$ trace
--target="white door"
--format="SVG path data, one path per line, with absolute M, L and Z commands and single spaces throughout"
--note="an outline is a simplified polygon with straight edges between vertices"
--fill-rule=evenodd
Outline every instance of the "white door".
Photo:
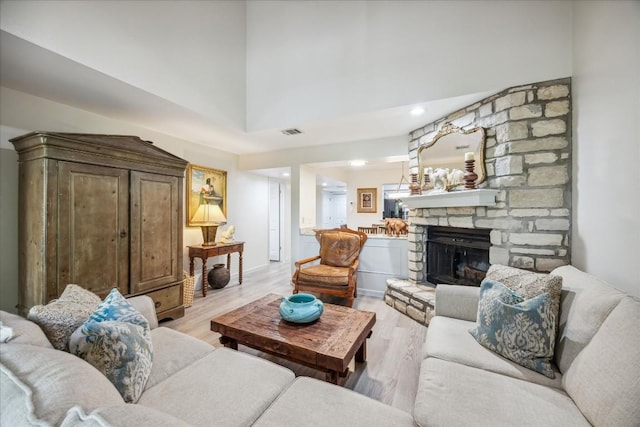
M 280 261 L 281 242 L 280 239 L 281 234 L 280 229 L 281 217 L 281 213 L 280 209 L 281 205 L 281 187 L 279 182 L 271 181 L 269 183 L 269 257 L 270 261 Z
M 346 193 L 335 193 L 325 192 L 323 199 L 323 228 L 336 228 L 343 224 L 346 224 L 347 218 L 347 206 Z
M 332 225 L 331 216 L 331 193 L 327 191 L 322 191 L 322 208 L 321 206 L 322 221 L 321 228 L 332 228 L 331 223 Z

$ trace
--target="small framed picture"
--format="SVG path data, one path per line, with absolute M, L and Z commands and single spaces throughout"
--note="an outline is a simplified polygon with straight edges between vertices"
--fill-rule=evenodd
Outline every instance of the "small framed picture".
M 357 213 L 377 213 L 377 188 L 358 188 L 357 191 L 358 204 L 357 205 Z

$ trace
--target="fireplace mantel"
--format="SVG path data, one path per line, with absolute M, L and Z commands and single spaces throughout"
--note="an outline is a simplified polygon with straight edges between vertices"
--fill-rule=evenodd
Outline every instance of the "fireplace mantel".
M 453 207 L 488 206 L 494 206 L 496 203 L 495 198 L 499 191 L 494 189 L 478 189 L 474 190 L 467 190 L 427 194 L 410 196 L 402 198 L 402 200 L 408 208 L 430 208 Z

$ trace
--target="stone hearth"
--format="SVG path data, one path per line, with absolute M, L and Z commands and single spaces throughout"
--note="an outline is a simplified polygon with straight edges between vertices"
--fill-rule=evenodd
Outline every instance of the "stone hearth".
M 387 288 L 385 294 L 385 303 L 422 324 L 427 326 L 434 315 L 435 307 L 435 286 L 430 285 L 416 284 L 407 280 L 397 279 L 387 279 Z

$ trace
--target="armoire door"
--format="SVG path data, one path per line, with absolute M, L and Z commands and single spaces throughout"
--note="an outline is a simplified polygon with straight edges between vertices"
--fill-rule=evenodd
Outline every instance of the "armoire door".
M 62 161 L 58 165 L 58 233 L 56 254 L 58 258 L 57 277 L 57 295 L 61 294 L 68 283 L 77 284 L 103 297 L 107 295 L 112 288 L 118 288 L 123 295 L 127 295 L 129 288 L 129 170 Z
M 131 293 L 136 294 L 172 284 L 179 283 L 182 277 L 181 264 L 182 243 L 179 231 L 182 226 L 181 220 L 182 216 L 180 200 L 181 194 L 181 183 L 178 177 L 131 171 L 131 287 Z

